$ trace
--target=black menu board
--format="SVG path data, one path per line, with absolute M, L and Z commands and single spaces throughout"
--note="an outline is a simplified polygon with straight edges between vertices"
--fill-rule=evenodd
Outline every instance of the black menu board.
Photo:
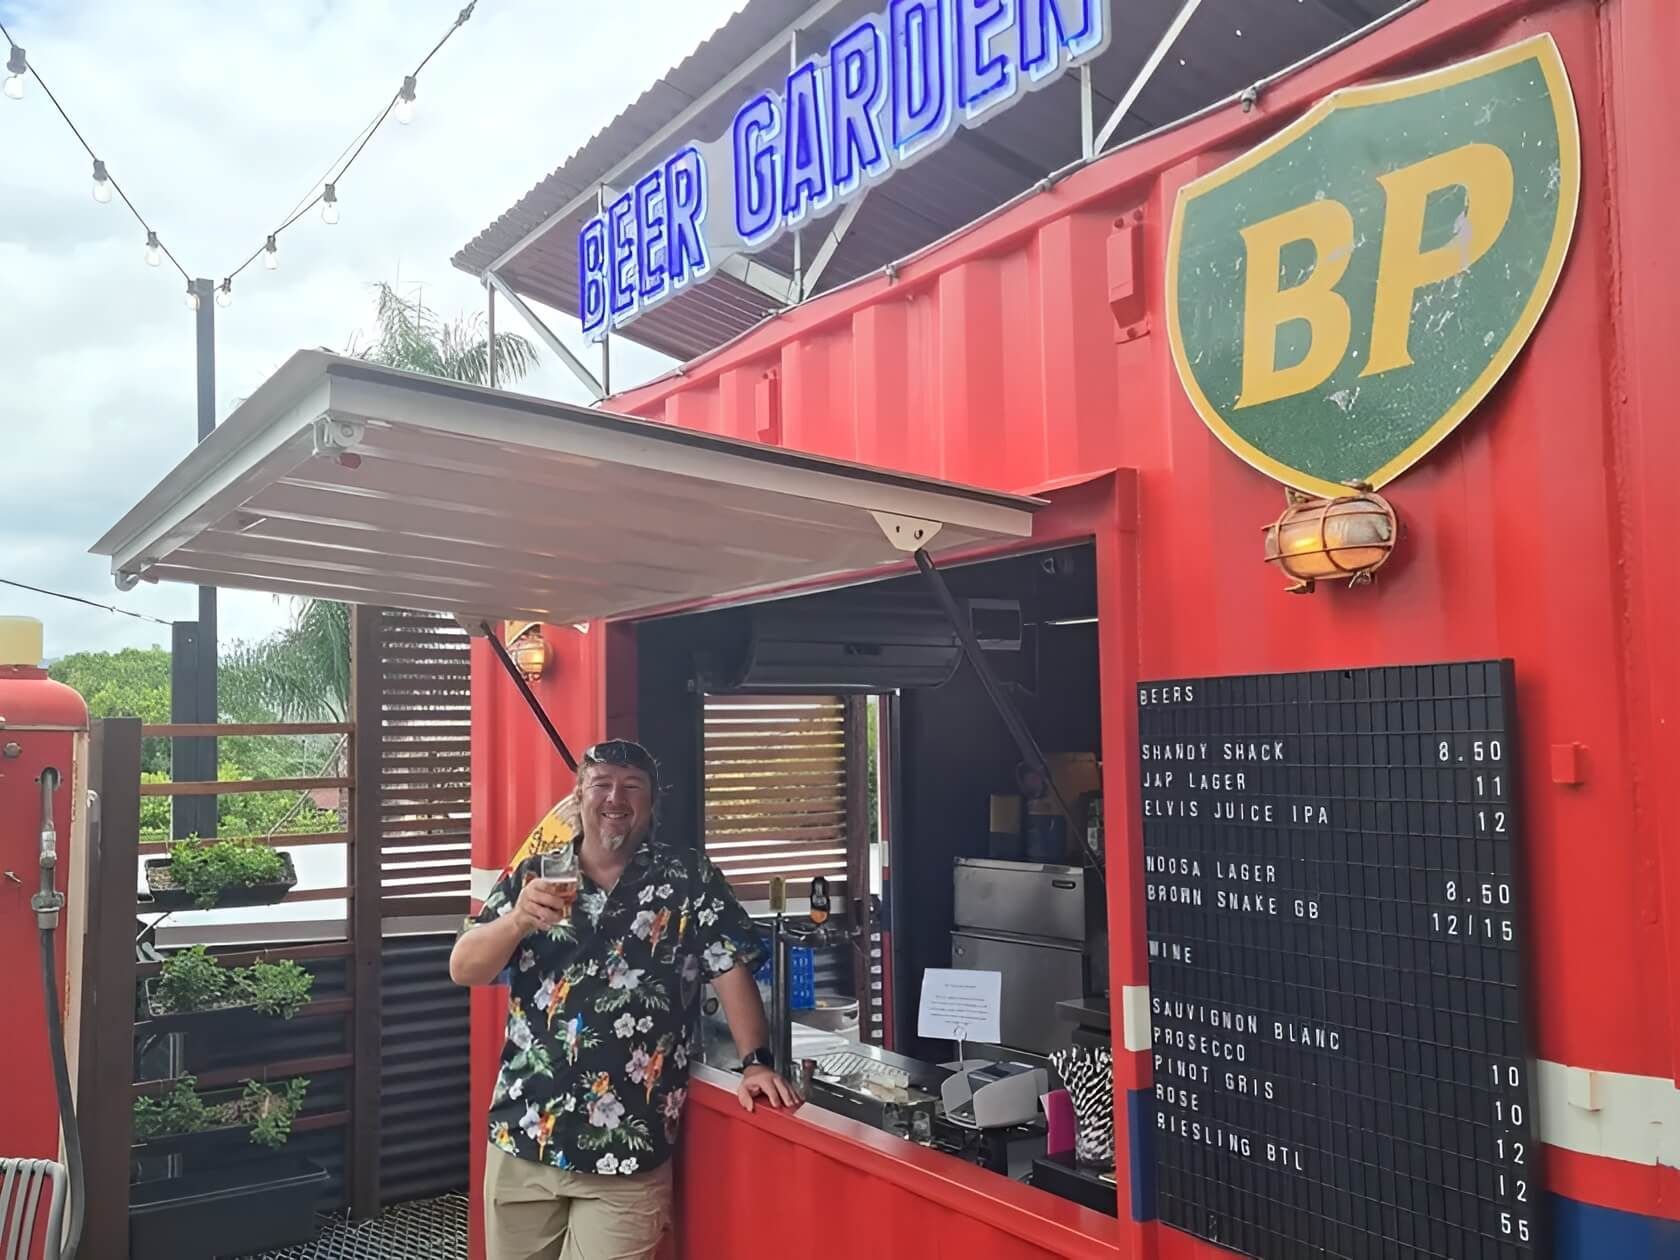
M 1539 1140 L 1525 1018 L 1524 953 L 1529 925 L 1519 910 L 1511 664 L 1497 661 L 1143 683 L 1138 692 L 1155 1121 L 1152 1131 L 1158 1212 L 1165 1223 L 1263 1260 L 1525 1260 L 1542 1254 Z

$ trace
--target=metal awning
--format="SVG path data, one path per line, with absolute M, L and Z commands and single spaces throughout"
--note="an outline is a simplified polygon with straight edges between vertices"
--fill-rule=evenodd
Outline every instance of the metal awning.
M 186 582 L 479 617 L 570 623 L 672 608 L 900 564 L 921 546 L 933 554 L 1031 535 L 1031 514 L 1043 500 L 948 484 L 564 404 L 401 372 L 317 351 L 298 352 L 114 526 L 91 550 L 109 557 L 120 588 L 141 580 Z

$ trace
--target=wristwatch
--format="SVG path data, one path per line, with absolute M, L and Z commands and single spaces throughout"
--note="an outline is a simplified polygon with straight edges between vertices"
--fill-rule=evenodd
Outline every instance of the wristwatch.
M 775 1064 L 774 1055 L 768 1047 L 759 1047 L 746 1056 L 742 1062 L 740 1071 L 744 1072 L 754 1066 L 764 1066 L 773 1069 Z

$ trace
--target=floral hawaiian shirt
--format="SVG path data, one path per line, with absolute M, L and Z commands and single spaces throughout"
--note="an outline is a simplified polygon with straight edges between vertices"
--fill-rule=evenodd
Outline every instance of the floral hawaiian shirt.
M 571 922 L 527 937 L 512 959 L 507 1036 L 489 1115 L 491 1141 L 504 1152 L 559 1168 L 602 1174 L 632 1174 L 658 1167 L 672 1155 L 687 1090 L 690 1034 L 701 983 L 741 965 L 755 969 L 767 951 L 721 874 L 702 854 L 649 841 L 644 841 L 610 893 L 583 875 Z M 541 856 L 532 856 L 501 876 L 474 920 L 482 925 L 510 912 L 525 881 L 537 874 Z

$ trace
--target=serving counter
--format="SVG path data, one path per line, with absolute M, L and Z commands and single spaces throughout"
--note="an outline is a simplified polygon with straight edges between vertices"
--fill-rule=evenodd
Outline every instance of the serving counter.
M 808 1104 L 791 1113 L 759 1107 L 750 1115 L 738 1104 L 735 1073 L 696 1065 L 684 1125 L 683 1150 L 677 1163 L 679 1240 L 673 1253 L 685 1260 L 782 1260 L 801 1239 L 811 1254 L 865 1256 L 872 1260 L 1049 1260 L 1053 1258 L 1113 1260 L 1119 1253 L 1119 1225 L 1114 1219 L 935 1151 Z

